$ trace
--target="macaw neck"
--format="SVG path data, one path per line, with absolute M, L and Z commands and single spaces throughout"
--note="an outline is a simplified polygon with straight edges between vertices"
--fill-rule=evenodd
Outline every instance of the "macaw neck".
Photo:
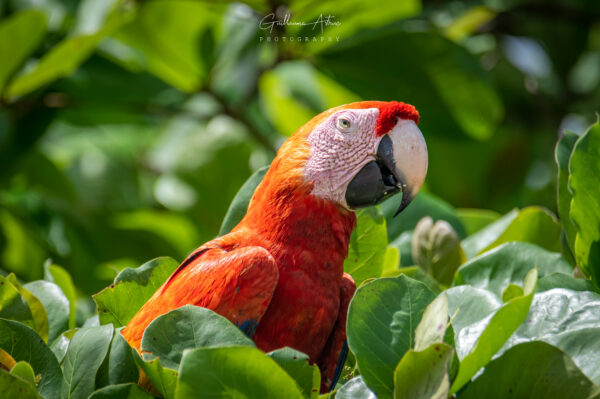
M 300 247 L 299 249 L 311 251 L 313 253 L 326 253 L 340 255 L 342 263 L 347 254 L 350 237 L 356 223 L 355 214 L 331 202 L 312 195 L 310 186 L 294 179 L 283 180 L 279 178 L 274 178 L 268 174 L 257 189 L 252 199 L 246 216 L 241 223 L 255 232 L 270 246 Z

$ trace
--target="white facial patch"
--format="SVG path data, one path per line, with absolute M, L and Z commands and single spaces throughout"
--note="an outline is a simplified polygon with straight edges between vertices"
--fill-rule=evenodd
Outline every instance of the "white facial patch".
M 313 194 L 321 198 L 335 202 L 346 207 L 345 192 L 348 184 L 364 165 L 375 159 L 377 146 L 380 140 L 375 133 L 379 112 L 378 108 L 367 108 L 369 109 L 341 110 L 331 115 L 311 132 L 307 138 L 311 148 L 311 155 L 305 166 L 305 175 L 308 181 L 313 183 Z

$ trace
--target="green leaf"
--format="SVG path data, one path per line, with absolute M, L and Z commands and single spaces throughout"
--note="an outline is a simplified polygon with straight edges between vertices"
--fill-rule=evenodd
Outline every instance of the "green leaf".
M 27 58 L 39 45 L 46 31 L 46 19 L 43 13 L 39 11 L 31 9 L 19 12 L 3 20 L 0 24 L 0 54 L 4 60 L 0 66 L 0 94 L 13 73 L 20 67 Z
M 317 55 L 315 60 L 318 68 L 361 97 L 385 100 L 400 99 L 414 105 L 425 117 L 419 122 L 423 132 L 451 134 L 464 134 L 480 140 L 487 140 L 492 136 L 496 126 L 503 116 L 503 106 L 477 58 L 473 57 L 467 50 L 435 33 L 427 32 L 405 32 L 400 24 L 392 24 L 384 28 L 361 32 L 340 42 Z M 403 51 L 389 51 L 401 42 Z M 365 79 L 365 71 L 369 71 L 373 79 Z
M 510 283 L 504 290 L 502 294 L 502 298 L 503 302 L 507 302 L 514 298 L 521 296 L 524 294 L 523 288 L 517 285 Z
M 570 214 L 577 231 L 575 240 L 574 253 L 577 264 L 583 272 L 590 276 L 596 285 L 600 285 L 600 201 L 598 201 L 600 189 L 597 183 L 600 175 L 600 124 L 596 124 L 576 142 L 569 164 L 570 173 L 569 186 L 573 196 L 570 209 Z
M 343 385 L 339 390 L 335 396 L 335 398 L 340 399 L 377 399 L 376 395 L 367 387 L 361 375 L 350 380 Z
M 24 288 L 30 292 L 41 301 L 45 309 L 49 325 L 48 338 L 49 343 L 53 342 L 62 332 L 68 328 L 68 323 L 70 308 L 69 302 L 60 288 L 56 284 L 43 280 L 39 280 L 25 284 Z
M 443 292 L 448 296 L 448 314 L 452 319 L 451 323 L 455 333 L 456 341 L 456 348 L 459 356 L 464 357 L 472 347 L 473 342 L 469 341 L 465 347 L 462 346 L 463 337 L 469 337 L 468 330 L 462 331 L 462 330 L 491 315 L 503 305 L 497 296 L 488 291 L 470 286 L 457 286 L 449 289 Z
M 25 361 L 18 361 L 13 367 L 10 372 L 10 374 L 18 377 L 22 379 L 30 384 L 35 387 L 35 375 L 33 369 L 30 364 Z
M 500 357 L 494 360 L 487 365 L 482 375 L 469 385 L 459 397 L 468 399 L 472 398 L 503 399 L 508 397 L 523 398 L 556 398 L 583 399 L 600 397 L 600 388 L 596 386 L 582 373 L 568 356 L 560 350 L 542 342 L 531 342 L 518 345 L 510 349 Z
M 401 268 L 391 276 L 384 276 L 387 277 L 395 277 L 401 274 L 423 283 L 435 294 L 441 294 L 442 290 L 438 282 L 432 277 L 428 274 L 423 271 L 419 266 L 412 266 L 410 267 L 405 267 Z
M 38 390 L 41 395 L 48 398 L 55 398 L 59 397 L 61 384 L 63 377 L 56 358 L 53 353 L 45 344 L 39 335 L 32 329 L 18 322 L 8 320 L 0 319 L 0 348 L 4 350 L 17 361 L 26 361 L 31 365 L 34 371 L 35 375 L 42 375 L 38 385 Z
M 59 286 L 69 302 L 69 312 L 68 325 L 70 329 L 75 328 L 76 306 L 76 293 L 74 284 L 70 275 L 66 270 L 59 266 L 47 262 L 44 266 L 44 279 L 54 283 Z
M 394 375 L 394 398 L 401 399 L 447 399 L 450 386 L 448 371 L 448 365 L 454 352 L 452 347 L 443 343 L 434 343 L 421 351 L 409 350 L 403 357 L 396 368 Z
M 555 272 L 567 274 L 572 274 L 572 268 L 562 257 L 559 253 L 549 252 L 535 245 L 521 242 L 511 242 L 499 246 L 469 261 L 459 268 L 455 275 L 453 285 L 461 285 L 465 284 L 489 290 L 501 298 L 504 290 L 511 284 L 520 284 L 531 269 L 537 268 L 540 278 Z
M 112 325 L 106 325 L 95 327 L 84 327 L 78 330 L 72 338 L 63 362 L 62 368 L 64 377 L 61 392 L 61 397 L 71 399 L 86 398 L 95 390 L 95 380 L 96 374 L 104 359 L 107 354 L 111 340 L 113 336 L 113 329 Z
M 392 396 L 393 388 L 394 369 L 404 354 L 414 346 L 415 329 L 419 323 L 427 306 L 436 296 L 422 283 L 402 275 L 395 278 L 381 278 L 365 284 L 358 289 L 350 304 L 347 324 L 348 344 L 356 359 L 358 367 L 365 382 L 380 398 L 388 398 Z
M 319 368 L 315 365 L 309 365 L 309 356 L 292 348 L 286 347 L 266 354 L 274 359 L 277 364 L 291 377 L 295 380 L 302 393 L 303 397 L 314 399 L 318 398 L 321 381 Z
M 190 305 L 186 305 L 158 317 L 151 322 L 144 332 L 141 344 L 142 353 L 147 352 L 159 357 L 163 366 L 174 370 L 178 369 L 185 349 L 212 346 L 210 347 L 229 346 L 254 346 L 253 341 L 246 336 L 241 330 L 225 318 L 208 309 Z
M 48 336 L 49 330 L 48 317 L 44 306 L 40 300 L 28 290 L 21 286 L 13 272 L 6 277 L 6 280 L 12 284 L 26 301 L 32 315 L 33 325 L 34 330 L 36 331 L 45 342 L 48 342 Z
M 138 354 L 137 350 L 133 349 L 132 352 L 136 363 L 142 370 L 151 382 L 153 387 L 166 399 L 173 399 L 175 396 L 175 391 L 177 382 L 178 372 L 167 368 L 163 368 L 160 361 L 160 358 L 156 357 L 152 359 L 144 359 Z
M 555 272 L 545 276 L 538 281 L 538 287 L 537 291 L 540 292 L 546 291 L 555 288 L 564 288 L 575 291 L 594 291 L 595 289 L 594 285 L 589 280 L 580 278 L 575 278 L 569 275 Z
M 377 7 L 372 7 L 364 2 L 357 0 L 341 2 L 330 0 L 315 2 L 308 0 L 294 0 L 291 8 L 295 11 L 292 17 L 293 21 L 303 21 L 309 25 L 299 26 L 292 25 L 286 26 L 286 30 L 292 35 L 303 37 L 317 37 L 316 41 L 304 44 L 311 52 L 320 51 L 332 44 L 337 42 L 336 38 L 348 38 L 365 29 L 370 29 L 382 26 L 418 14 L 421 10 L 421 0 L 405 0 L 401 1 L 387 0 L 381 1 Z M 337 22 L 340 24 L 318 24 L 329 15 L 333 16 L 332 22 Z M 312 25 L 315 21 L 318 25 Z M 335 38 L 329 41 L 329 37 Z M 325 40 L 319 38 L 324 36 Z
M 583 291 L 574 291 L 560 288 L 537 293 L 533 299 L 527 318 L 527 322 L 518 328 L 503 349 L 508 348 L 522 342 L 534 340 L 543 341 L 558 347 L 570 356 L 578 367 L 591 379 L 596 383 L 600 383 L 600 371 L 597 366 L 600 362 L 600 342 L 592 337 L 597 334 L 599 329 L 597 321 L 600 316 L 600 294 Z
M 242 220 L 246 213 L 249 202 L 256 188 L 262 180 L 268 170 L 269 166 L 265 166 L 254 172 L 242 186 L 235 196 L 224 218 L 219 232 L 219 236 L 226 234 Z
M 5 398 L 34 399 L 41 398 L 35 387 L 19 377 L 13 375 L 0 368 L 0 391 Z
M 285 371 L 281 369 L 273 359 L 267 356 L 261 350 L 251 347 L 223 347 L 219 348 L 200 348 L 188 350 L 184 353 L 177 385 L 175 397 L 181 399 L 195 397 L 199 391 L 208 397 L 227 397 L 234 391 L 237 398 L 302 398 L 302 394 L 295 382 Z
M 35 324 L 32 313 L 27 302 L 16 287 L 5 277 L 0 274 L 0 317 L 18 321 L 32 328 L 35 328 Z
M 96 375 L 96 387 L 108 385 L 113 385 L 131 383 L 137 383 L 139 376 L 139 372 L 132 353 L 132 349 L 124 338 L 120 333 L 121 329 L 117 329 L 114 334 L 110 346 L 109 351 Z
M 377 207 L 368 207 L 357 212 L 357 227 L 352 233 L 347 257 L 344 263 L 344 271 L 350 274 L 358 287 L 367 279 L 381 276 L 383 270 L 385 254 L 387 249 L 387 244 L 386 223 L 382 213 Z
M 537 278 L 537 269 L 532 269 L 525 278 L 524 284 L 524 295 L 513 299 L 500 308 L 489 321 L 478 338 L 469 354 L 462 358 L 457 376 L 450 389 L 450 393 L 455 393 L 461 388 L 483 367 L 491 360 L 493 355 L 501 349 L 504 344 L 512 334 L 526 318 L 536 288 Z M 476 338 L 477 334 L 472 334 L 472 338 Z
M 576 229 L 570 217 L 570 209 L 572 197 L 568 184 L 569 178 L 569 161 L 576 142 L 579 138 L 578 134 L 569 131 L 565 131 L 557 143 L 555 150 L 555 160 L 558 168 L 557 183 L 557 205 L 559 218 L 566 236 L 571 252 L 575 249 L 575 243 Z
M 88 397 L 90 399 L 150 399 L 154 397 L 147 392 L 142 389 L 135 383 L 129 383 L 125 384 L 112 385 L 107 386 L 96 391 Z
M 90 35 L 72 36 L 65 39 L 53 48 L 41 58 L 38 64 L 31 70 L 15 78 L 8 87 L 6 91 L 6 96 L 12 99 L 22 96 L 39 88 L 44 85 L 53 81 L 59 78 L 71 75 L 95 50 L 99 42 L 108 34 L 127 21 L 132 15 L 127 12 L 119 12 L 97 33 Z
M 498 246 L 503 243 L 514 241 L 528 242 L 537 245 L 550 251 L 560 251 L 560 236 L 561 228 L 553 216 L 547 209 L 533 206 L 524 208 L 521 210 L 514 210 L 508 213 L 501 218 L 474 234 L 463 240 L 462 244 L 468 259 Z
M 494 211 L 485 209 L 480 209 L 460 208 L 462 209 L 455 209 L 456 215 L 464 226 L 467 236 L 472 235 L 500 218 L 500 214 Z
M 121 327 L 126 325 L 138 311 L 175 270 L 179 264 L 173 259 L 166 257 L 160 257 L 150 261 L 137 268 L 126 268 L 117 275 L 113 284 L 92 296 L 98 307 L 98 312 L 101 324 L 113 323 L 115 327 Z
M 426 307 L 421 320 L 415 330 L 415 340 L 414 351 L 422 351 L 426 349 L 432 344 L 438 342 L 443 342 L 444 337 L 446 332 L 446 328 L 448 319 L 448 298 L 446 294 L 442 293 Z
M 261 75 L 259 82 L 259 87 L 263 106 L 268 117 L 278 131 L 286 136 L 290 136 L 316 114 L 330 108 L 360 100 L 360 98 L 328 77 L 322 74 L 306 61 L 289 61 L 280 64 L 275 68 Z
M 185 92 L 192 92 L 198 90 L 202 85 L 211 67 L 201 55 L 199 48 L 200 40 L 205 31 L 216 24 L 218 14 L 214 12 L 215 7 L 210 7 L 202 2 L 184 1 L 174 2 L 150 2 L 142 4 L 134 21 L 115 33 L 114 38 L 135 50 L 136 60 L 151 73 L 173 86 Z

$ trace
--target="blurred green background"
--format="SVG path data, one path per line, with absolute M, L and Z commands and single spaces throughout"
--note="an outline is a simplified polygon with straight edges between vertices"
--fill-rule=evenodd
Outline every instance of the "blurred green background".
M 164 254 L 180 260 L 194 248 L 217 234 L 232 197 L 252 172 L 269 163 L 282 141 L 315 114 L 330 107 L 357 100 L 398 100 L 414 104 L 421 113 L 421 126 L 430 150 L 430 169 L 424 190 L 455 207 L 489 209 L 503 213 L 515 207 L 538 204 L 555 210 L 556 175 L 552 151 L 560 132 L 566 129 L 579 133 L 596 120 L 600 104 L 600 2 L 595 0 L 550 0 L 421 1 L 417 0 L 347 1 L 320 0 L 223 2 L 211 1 L 31 0 L 0 0 L 0 272 L 14 272 L 24 280 L 41 278 L 47 257 L 69 269 L 82 293 L 95 292 L 111 281 L 118 270 Z M 268 24 L 276 19 L 289 24 Z

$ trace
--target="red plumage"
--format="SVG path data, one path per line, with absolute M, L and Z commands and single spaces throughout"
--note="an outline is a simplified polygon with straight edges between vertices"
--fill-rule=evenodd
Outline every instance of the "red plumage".
M 188 304 L 206 307 L 219 313 L 238 325 L 250 320 L 259 323 L 253 338 L 259 348 L 267 352 L 287 345 L 310 355 L 311 362 L 319 364 L 322 374 L 322 390 L 328 389 L 331 383 L 346 339 L 345 324 L 348 305 L 355 289 L 353 279 L 343 272 L 343 263 L 347 255 L 350 236 L 355 224 L 354 213 L 332 202 L 311 195 L 312 186 L 303 178 L 303 168 L 311 152 L 306 137 L 319 124 L 333 112 L 347 108 L 369 108 L 380 107 L 381 111 L 378 127 L 384 129 L 399 116 L 416 120 L 418 115 L 413 107 L 400 103 L 362 102 L 331 109 L 315 117 L 284 143 L 266 175 L 252 197 L 246 216 L 230 233 L 207 243 L 196 250 L 142 308 L 122 332 L 130 344 L 139 350 L 143 331 L 153 319 L 173 309 Z

